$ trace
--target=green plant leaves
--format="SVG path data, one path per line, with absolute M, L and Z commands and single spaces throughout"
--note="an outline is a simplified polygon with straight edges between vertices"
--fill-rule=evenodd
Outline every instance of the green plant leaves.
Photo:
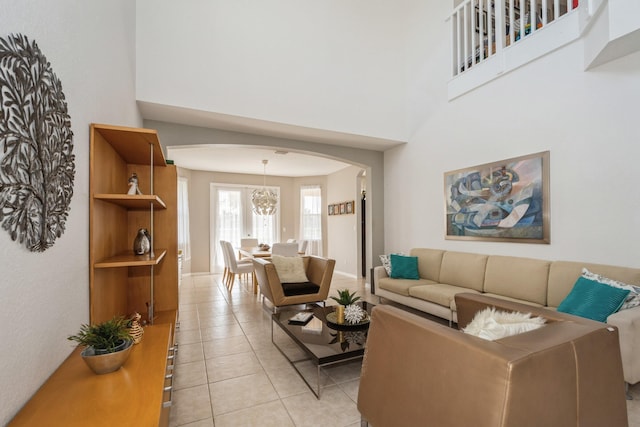
M 360 299 L 360 296 L 355 296 L 356 292 L 351 293 L 346 289 L 336 291 L 338 292 L 338 297 L 333 296 L 329 297 L 334 300 L 340 304 L 346 306 L 354 303 Z
M 127 326 L 129 321 L 123 317 L 115 317 L 110 320 L 97 324 L 90 325 L 88 324 L 82 324 L 79 332 L 75 335 L 69 336 L 67 339 L 71 341 L 75 341 L 84 346 L 89 346 L 99 350 L 105 350 L 112 353 L 118 345 L 124 340 L 130 340 L 131 338 Z

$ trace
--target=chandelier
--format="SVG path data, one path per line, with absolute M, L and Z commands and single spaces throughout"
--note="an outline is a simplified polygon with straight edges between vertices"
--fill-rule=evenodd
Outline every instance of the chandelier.
M 253 206 L 253 210 L 255 214 L 267 216 L 275 214 L 278 200 L 275 192 L 266 188 L 266 166 L 269 160 L 261 160 L 264 166 L 263 183 L 263 188 L 254 190 L 252 193 L 251 199 Z

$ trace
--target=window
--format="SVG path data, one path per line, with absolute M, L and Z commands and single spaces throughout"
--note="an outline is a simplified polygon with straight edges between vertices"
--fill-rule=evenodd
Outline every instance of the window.
M 279 215 L 280 207 L 278 207 L 275 215 L 269 216 L 256 215 L 253 211 L 251 201 L 251 195 L 254 189 L 263 187 L 247 186 L 236 186 L 229 184 L 220 185 L 211 183 L 211 207 L 210 211 L 211 231 L 210 252 L 211 256 L 210 265 L 211 271 L 216 271 L 215 267 L 223 266 L 223 258 L 220 252 L 220 240 L 229 241 L 235 247 L 240 247 L 240 238 L 257 238 L 260 243 L 272 244 L 279 241 Z M 279 187 L 269 187 L 270 190 L 275 191 L 279 199 Z
M 187 178 L 179 177 L 178 180 L 178 250 L 182 250 L 183 259 L 190 259 L 190 241 L 189 218 L 188 182 Z
M 322 204 L 321 187 L 318 185 L 302 186 L 300 192 L 300 239 L 308 241 L 307 253 L 320 256 L 322 255 L 322 227 L 321 223 L 322 217 Z

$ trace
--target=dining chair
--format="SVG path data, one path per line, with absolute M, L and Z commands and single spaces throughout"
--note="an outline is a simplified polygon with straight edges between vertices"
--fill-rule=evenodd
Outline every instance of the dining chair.
M 225 242 L 224 240 L 220 240 L 221 251 L 222 251 L 224 267 L 223 276 L 222 281 L 226 284 L 228 273 L 229 275 L 229 264 Z
M 275 255 L 287 256 L 289 257 L 298 256 L 298 243 L 274 243 L 271 249 L 272 254 Z
M 243 248 L 251 248 L 256 247 L 260 244 L 257 238 L 241 238 L 241 242 L 240 247 Z M 242 255 L 239 251 L 238 256 L 238 260 L 242 259 Z
M 298 250 L 300 255 L 301 254 L 306 254 L 306 252 L 308 244 L 308 240 L 304 240 L 302 242 L 301 240 Z
M 259 243 L 258 239 L 256 238 L 241 238 L 241 244 L 240 246 L 244 248 L 245 247 L 249 248 L 252 247 L 257 247 Z
M 231 291 L 235 282 L 235 276 L 245 274 L 251 274 L 251 282 L 254 283 L 254 272 L 253 265 L 251 260 L 241 261 L 236 260 L 235 252 L 233 246 L 230 242 L 226 241 L 224 243 L 226 255 L 228 259 L 229 267 L 229 272 L 225 284 L 228 290 Z

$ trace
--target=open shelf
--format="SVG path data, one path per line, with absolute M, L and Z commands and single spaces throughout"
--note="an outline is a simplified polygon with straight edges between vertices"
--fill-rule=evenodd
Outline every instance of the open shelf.
M 153 203 L 154 208 L 161 209 L 166 209 L 166 204 L 159 196 L 153 195 L 145 195 L 99 194 L 95 194 L 93 199 L 101 200 L 131 209 L 148 209 L 151 203 Z
M 99 124 L 90 124 L 89 253 L 90 323 L 102 322 L 116 316 L 129 316 L 135 312 L 147 314 L 146 319 L 151 325 L 158 319 L 172 319 L 168 322 L 175 326 L 178 303 L 177 197 L 177 170 L 175 165 L 167 165 L 156 130 Z M 149 232 L 154 255 L 135 255 L 131 243 L 142 228 Z M 142 194 L 129 195 L 128 178 L 135 173 L 139 179 L 138 184 Z M 173 314 L 158 315 L 157 311 L 173 310 Z
M 154 166 L 166 166 L 165 158 L 161 147 L 159 141 L 156 130 L 137 128 L 130 128 L 101 124 L 93 124 L 92 128 L 103 136 L 111 145 L 118 154 L 123 158 L 126 163 L 143 165 L 149 164 L 151 156 L 150 151 L 152 145 Z
M 95 263 L 94 268 L 115 268 L 124 267 L 149 266 L 158 265 L 167 253 L 167 249 L 155 249 L 156 256 L 152 258 L 149 254 L 143 255 L 135 255 L 129 252 L 119 254 L 105 259 Z

